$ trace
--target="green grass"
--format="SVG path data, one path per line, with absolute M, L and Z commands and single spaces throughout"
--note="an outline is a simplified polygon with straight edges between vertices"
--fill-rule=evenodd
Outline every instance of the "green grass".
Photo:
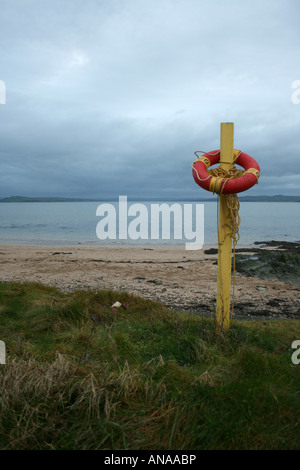
M 37 284 L 0 284 L 0 339 L 6 342 L 8 364 L 0 366 L 0 449 L 154 449 L 158 450 L 235 449 L 299 449 L 300 367 L 291 363 L 291 343 L 300 337 L 300 323 L 296 321 L 244 322 L 234 321 L 229 333 L 222 336 L 215 334 L 213 320 L 192 315 L 172 312 L 160 304 L 126 294 L 109 291 L 79 291 L 69 294 Z M 113 313 L 110 306 L 117 300 L 127 304 L 127 309 L 122 307 Z

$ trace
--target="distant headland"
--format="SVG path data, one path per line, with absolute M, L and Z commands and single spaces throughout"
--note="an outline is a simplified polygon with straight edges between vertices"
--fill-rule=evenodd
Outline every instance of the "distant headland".
M 11 197 L 0 198 L 0 203 L 33 202 L 90 202 L 113 201 L 118 201 L 118 197 L 106 198 L 101 197 L 97 198 L 77 198 L 55 197 L 37 197 L 15 196 L 9 196 Z M 261 195 L 263 196 L 239 196 L 240 202 L 300 202 L 300 196 L 275 195 L 273 196 Z M 185 202 L 187 201 L 192 202 L 196 202 L 200 201 L 203 202 L 216 201 L 216 196 L 209 198 L 181 198 L 183 199 L 175 198 L 147 198 L 143 197 L 139 198 L 132 198 L 128 197 L 128 200 L 137 201 L 170 201 Z

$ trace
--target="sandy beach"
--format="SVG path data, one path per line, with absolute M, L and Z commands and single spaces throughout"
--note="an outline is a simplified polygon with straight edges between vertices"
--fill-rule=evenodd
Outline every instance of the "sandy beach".
M 19 282 L 37 282 L 56 287 L 66 292 L 78 289 L 108 289 L 127 292 L 153 300 L 159 301 L 171 308 L 204 315 L 214 315 L 215 303 L 217 279 L 217 255 L 205 254 L 205 249 L 194 251 L 187 251 L 181 248 L 144 248 L 132 247 L 128 248 L 56 246 L 32 246 L 0 245 L 0 282 L 14 281 Z M 236 273 L 235 286 L 235 300 L 234 319 L 246 319 L 299 318 L 299 288 L 283 282 L 249 277 Z

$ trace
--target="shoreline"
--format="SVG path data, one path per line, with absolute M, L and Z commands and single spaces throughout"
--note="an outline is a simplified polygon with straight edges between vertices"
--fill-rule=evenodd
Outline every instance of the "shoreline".
M 6 245 L 0 244 L 0 282 L 36 282 L 55 287 L 64 292 L 87 289 L 116 291 L 116 301 L 118 291 L 123 291 L 152 300 L 161 302 L 172 310 L 179 310 L 200 315 L 214 316 L 217 284 L 217 255 L 213 249 L 213 253 L 206 253 L 207 246 L 200 250 L 186 250 L 180 247 L 165 248 L 161 247 L 98 247 L 76 246 Z M 235 279 L 235 299 L 234 318 L 246 320 L 257 319 L 263 320 L 276 319 L 300 319 L 299 304 L 299 288 L 279 280 L 267 280 L 254 277 L 248 277 L 236 272 Z
M 165 250 L 174 251 L 182 250 L 188 253 L 193 251 L 198 252 L 206 250 L 218 248 L 218 243 L 211 243 L 207 244 L 205 243 L 201 249 L 191 250 L 185 250 L 185 243 L 170 245 L 146 244 L 134 245 L 136 244 L 105 244 L 101 245 L 95 244 L 86 244 L 83 242 L 71 244 L 72 243 L 55 243 L 50 244 L 22 243 L 18 242 L 14 243 L 7 243 L 0 240 L 0 250 L 6 247 L 27 248 L 40 249 L 38 248 L 55 249 L 74 249 L 78 248 L 83 249 L 89 249 L 100 250 L 105 249 L 112 250 L 116 249 L 131 250 L 141 249 L 142 250 Z M 259 242 L 254 242 L 247 244 L 237 244 L 236 249 L 242 249 L 257 248 Z M 288 243 L 296 243 L 297 240 L 293 241 L 288 241 Z

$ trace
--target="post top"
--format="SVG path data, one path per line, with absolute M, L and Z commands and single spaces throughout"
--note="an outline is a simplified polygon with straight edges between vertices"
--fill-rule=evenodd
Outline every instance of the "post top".
M 234 123 L 221 123 L 220 132 L 221 136 L 220 141 L 220 167 L 227 170 L 229 165 L 231 165 L 233 160 L 234 138 Z

